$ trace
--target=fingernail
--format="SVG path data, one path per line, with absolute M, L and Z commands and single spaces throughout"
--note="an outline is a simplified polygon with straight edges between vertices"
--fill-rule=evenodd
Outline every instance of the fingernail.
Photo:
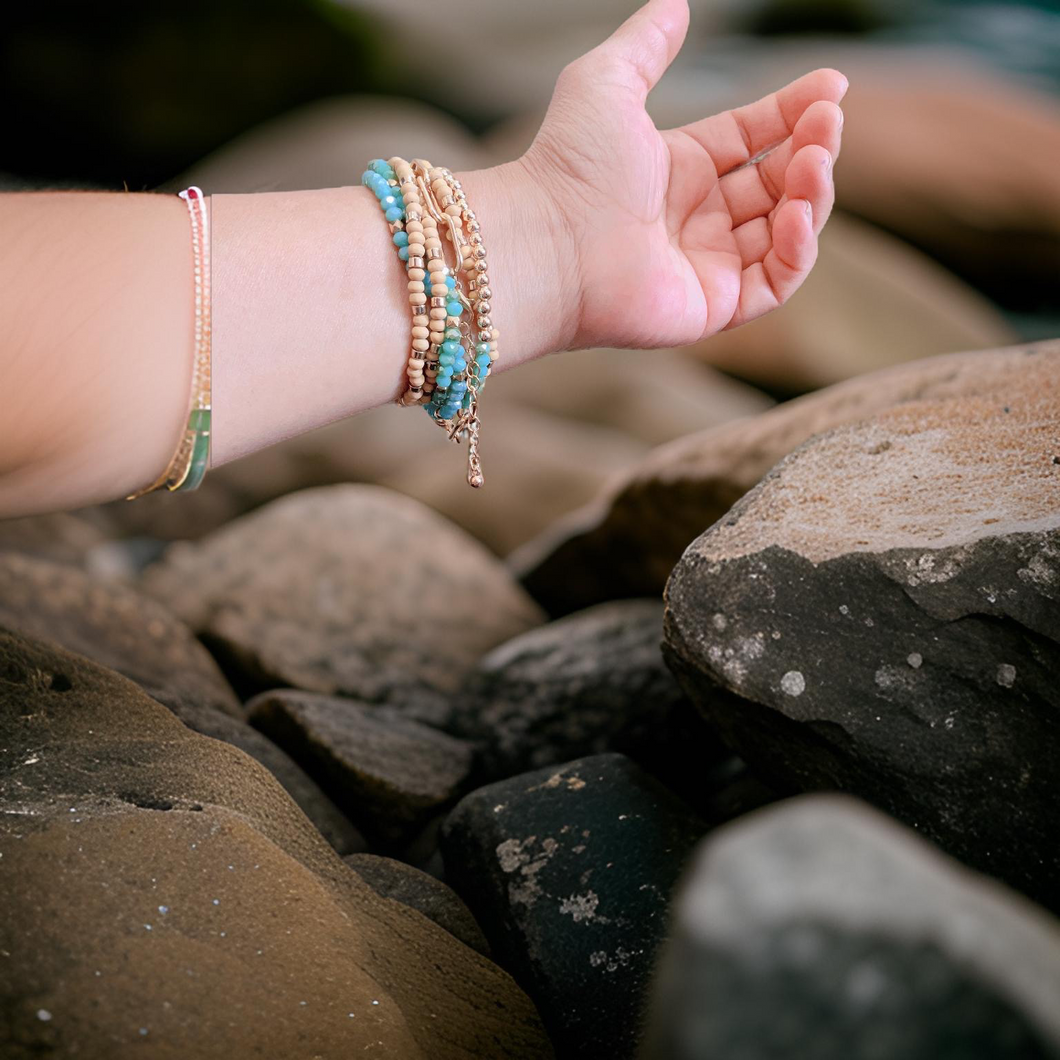
M 804 202 L 804 206 L 807 217 L 812 220 L 812 207 L 810 202 L 811 201 L 807 200 Z

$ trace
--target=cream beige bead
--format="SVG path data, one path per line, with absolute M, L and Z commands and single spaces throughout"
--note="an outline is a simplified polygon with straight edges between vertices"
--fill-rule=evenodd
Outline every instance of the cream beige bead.
M 424 352 L 428 350 L 430 345 L 429 340 L 425 338 L 421 339 L 418 338 L 411 340 L 412 348 L 417 351 Z
M 408 299 L 411 306 L 417 307 L 423 303 L 423 292 L 412 292 L 408 294 Z
M 420 221 L 408 221 L 406 224 L 406 231 L 410 233 L 410 239 L 412 233 L 422 232 L 424 230 L 423 225 Z
M 429 318 L 425 312 L 421 314 L 417 314 L 413 316 L 412 321 L 413 325 L 418 326 L 427 326 L 429 322 Z
M 421 325 L 415 325 L 414 323 L 411 334 L 414 339 L 426 339 L 429 335 L 428 327 Z
M 422 280 L 410 279 L 408 281 L 408 290 L 412 292 L 425 293 L 425 286 Z
M 417 280 L 423 280 L 426 274 L 424 269 L 420 268 L 421 269 L 408 269 L 407 274 L 410 279 Z
M 445 319 L 447 315 L 445 308 L 431 308 L 430 313 L 431 317 L 437 319 Z

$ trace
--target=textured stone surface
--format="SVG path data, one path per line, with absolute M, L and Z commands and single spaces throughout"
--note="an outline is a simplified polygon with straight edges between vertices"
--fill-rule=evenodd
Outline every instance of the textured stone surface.
M 245 707 L 249 721 L 292 755 L 321 784 L 335 802 L 366 834 L 389 846 L 407 841 L 439 811 L 456 800 L 469 776 L 472 760 L 472 745 L 406 717 L 392 708 L 371 706 L 356 701 L 293 690 L 276 690 L 255 696 Z
M 417 502 L 373 486 L 343 485 L 302 491 L 273 502 L 195 543 L 175 543 L 162 561 L 145 572 L 142 585 L 206 637 L 243 693 L 284 685 L 376 701 L 435 694 L 455 688 L 480 655 L 498 643 L 540 622 L 541 614 L 500 563 L 479 544 Z
M 832 796 L 809 796 L 754 815 L 716 832 L 701 847 L 674 903 L 672 940 L 666 944 L 654 993 L 647 1060 L 696 1060 L 739 1056 L 743 1060 L 787 1060 L 793 1053 L 818 1060 L 940 1060 L 1033 1060 L 1060 1056 L 1060 923 L 1008 890 L 961 868 L 910 832 L 856 801 Z
M 574 513 L 512 556 L 509 563 L 534 597 L 553 614 L 563 614 L 613 597 L 661 594 L 667 577 L 688 544 L 715 522 L 780 459 L 816 433 L 861 420 L 898 405 L 998 393 L 1016 378 L 1026 379 L 1026 390 L 1044 392 L 1060 390 L 1060 340 L 1009 349 L 939 356 L 866 375 L 776 407 L 756 417 L 739 420 L 659 448 L 598 501 Z
M 150 696 L 174 710 L 210 708 L 238 717 L 241 705 L 212 657 L 181 620 L 155 600 L 118 582 L 93 577 L 76 568 L 18 554 L 0 554 L 0 623 L 30 636 L 45 637 L 115 670 L 139 684 Z
M 15 1060 L 45 1055 L 224 1059 L 243 1055 L 346 1057 L 368 1051 L 395 1059 L 551 1056 L 532 1005 L 504 973 L 414 910 L 383 899 L 344 866 L 264 768 L 231 746 L 194 734 L 126 678 L 60 648 L 0 631 L 0 869 L 4 907 L 0 935 L 4 961 L 0 979 L 0 1055 Z
M 89 511 L 83 514 L 72 512 L 61 512 L 11 519 L 0 520 L 0 552 L 15 552 L 57 562 L 83 565 L 93 550 L 108 540 L 106 520 L 97 513 Z
M 190 729 L 241 748 L 268 768 L 339 853 L 351 853 L 364 849 L 363 839 L 310 778 L 286 754 L 241 719 L 241 707 L 213 659 L 182 622 L 155 601 L 117 582 L 95 578 L 78 569 L 20 555 L 0 555 L 0 623 L 27 635 L 51 640 L 126 675 L 174 712 Z
M 1060 907 L 1060 850 L 1055 841 L 1060 799 L 1054 778 L 1060 743 L 1060 391 L 1048 385 L 1050 362 L 1029 356 L 1026 367 L 988 397 L 910 404 L 863 423 L 821 435 L 787 458 L 752 493 L 686 551 L 667 587 L 666 654 L 686 689 L 735 750 L 770 783 L 786 791 L 836 787 L 859 795 L 902 818 L 968 864 L 1000 877 L 1049 906 Z
M 624 756 L 612 754 L 581 759 L 553 769 L 540 770 L 482 788 L 463 798 L 442 829 L 447 877 L 476 915 L 498 960 L 532 996 L 561 1057 L 632 1059 L 641 1036 L 641 1012 L 655 951 L 664 934 L 670 891 L 705 826 L 686 806 Z
M 706 761 L 725 755 L 719 741 L 692 706 L 666 666 L 660 650 L 663 608 L 659 600 L 611 601 L 522 634 L 488 654 L 454 703 L 449 731 L 479 742 L 478 762 L 482 778 L 491 780 L 609 750 L 625 753 L 684 794 L 698 785 Z
M 490 956 L 489 945 L 469 909 L 451 888 L 431 875 L 395 859 L 359 852 L 344 858 L 345 863 L 380 895 L 414 908 L 438 924 L 466 945 L 486 956 Z

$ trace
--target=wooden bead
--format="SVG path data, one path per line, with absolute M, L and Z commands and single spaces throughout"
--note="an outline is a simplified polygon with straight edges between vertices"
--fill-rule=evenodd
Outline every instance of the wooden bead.
M 428 326 L 429 317 L 424 313 L 422 314 L 417 314 L 413 316 L 412 321 L 413 325 L 420 326 Z
M 417 351 L 428 351 L 430 344 L 427 338 L 417 338 L 412 340 L 411 339 L 412 348 Z
M 414 233 L 423 231 L 423 224 L 419 221 L 408 221 L 406 224 L 406 230 L 410 235 Z
M 447 315 L 445 308 L 430 308 L 430 317 L 437 319 L 445 319 Z
M 500 334 L 499 330 L 495 325 L 491 329 L 491 335 L 493 340 L 497 340 Z
M 489 341 L 489 351 L 492 357 L 497 356 L 498 345 L 496 341 Z
M 408 245 L 409 253 L 409 257 L 410 261 L 414 257 L 422 257 L 425 252 L 425 246 L 421 243 L 411 243 Z
M 407 276 L 413 280 L 423 280 L 426 274 L 424 269 L 420 268 L 407 270 Z
M 408 296 L 408 300 L 412 306 L 417 307 L 423 303 L 423 292 L 411 292 Z
M 411 335 L 415 339 L 426 339 L 429 335 L 429 331 L 426 326 L 416 325 L 412 327 Z
M 413 292 L 421 294 L 425 293 L 425 284 L 420 280 L 410 279 L 408 282 L 408 289 L 410 293 Z
M 440 239 L 436 236 L 428 236 L 425 241 L 425 244 L 428 249 L 435 248 L 441 248 L 442 245 Z

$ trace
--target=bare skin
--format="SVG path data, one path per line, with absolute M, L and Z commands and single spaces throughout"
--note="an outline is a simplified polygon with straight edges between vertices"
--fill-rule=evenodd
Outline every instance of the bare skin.
M 657 130 L 645 110 L 645 98 L 680 49 L 688 24 L 687 0 L 650 0 L 603 43 L 562 70 L 545 121 L 525 155 L 501 166 L 458 175 L 483 227 L 502 355 L 498 371 L 555 351 L 602 346 L 652 349 L 686 345 L 745 323 L 784 303 L 799 288 L 816 259 L 817 237 L 834 203 L 832 165 L 839 151 L 845 78 L 835 70 L 816 70 L 759 102 L 675 129 Z M 0 518 L 68 509 L 124 496 L 159 475 L 177 446 L 190 395 L 192 273 L 187 208 L 174 196 L 46 191 L 0 196 L 0 223 L 7 239 L 0 260 L 0 371 L 7 399 L 0 423 Z M 373 193 L 357 186 L 308 192 L 213 196 L 209 203 L 213 233 L 213 466 L 394 399 L 402 389 L 409 323 L 402 271 Z

